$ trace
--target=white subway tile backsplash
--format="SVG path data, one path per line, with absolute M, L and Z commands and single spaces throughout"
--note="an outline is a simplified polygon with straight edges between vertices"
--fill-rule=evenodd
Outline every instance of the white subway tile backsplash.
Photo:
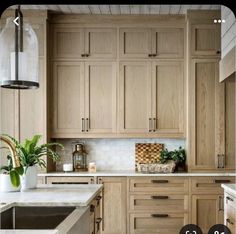
M 180 146 L 185 147 L 185 139 L 82 139 L 84 140 L 76 139 L 58 139 L 57 141 L 64 145 L 65 149 L 62 151 L 58 150 L 61 156 L 61 160 L 57 164 L 57 171 L 62 171 L 62 165 L 65 163 L 72 163 L 72 153 L 74 149 L 74 145 L 78 142 L 84 142 L 86 149 L 88 153 L 87 160 L 88 163 L 93 161 L 96 162 L 97 170 L 134 170 L 135 166 L 135 143 L 163 143 L 168 150 L 172 150 L 176 149 Z

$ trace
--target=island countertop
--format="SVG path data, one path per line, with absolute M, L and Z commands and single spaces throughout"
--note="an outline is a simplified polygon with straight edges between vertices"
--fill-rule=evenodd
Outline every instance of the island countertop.
M 235 197 L 236 197 L 236 184 L 222 184 L 221 187 L 224 188 L 224 191 L 231 194 Z
M 38 185 L 36 189 L 32 189 L 20 192 L 0 192 L 0 199 L 1 203 L 11 204 L 23 206 L 25 205 L 30 206 L 87 206 L 95 197 L 102 189 L 103 185 L 93 184 L 89 185 Z M 1 205 L 1 208 L 5 207 L 5 205 Z
M 0 212 L 3 212 L 8 209 L 15 206 L 49 206 L 53 207 L 58 206 L 71 206 L 76 208 L 65 220 L 54 229 L 46 230 L 33 230 L 34 234 L 62 234 L 67 233 L 70 229 L 83 215 L 89 208 L 87 207 L 90 203 L 98 194 L 102 189 L 103 185 L 94 184 L 92 185 L 39 185 L 36 189 L 32 189 L 20 192 L 0 192 Z M 28 234 L 32 233 L 32 230 L 4 230 L 0 230 L 0 233 L 23 234 L 27 233 Z

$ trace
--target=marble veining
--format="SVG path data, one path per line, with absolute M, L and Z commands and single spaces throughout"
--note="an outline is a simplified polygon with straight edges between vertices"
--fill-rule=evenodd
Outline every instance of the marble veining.
M 185 148 L 185 139 L 58 139 L 57 141 L 61 143 L 65 146 L 65 150 L 62 151 L 58 149 L 61 156 L 61 160 L 57 164 L 57 171 L 62 171 L 62 167 L 64 163 L 72 163 L 72 153 L 74 149 L 74 145 L 78 142 L 84 142 L 86 149 L 88 153 L 87 159 L 88 163 L 91 162 L 96 162 L 97 168 L 99 170 L 134 170 L 135 166 L 135 143 L 163 143 L 166 148 L 170 150 L 178 149 L 179 145 Z
M 222 184 L 221 187 L 224 188 L 224 191 L 231 194 L 236 197 L 236 184 Z

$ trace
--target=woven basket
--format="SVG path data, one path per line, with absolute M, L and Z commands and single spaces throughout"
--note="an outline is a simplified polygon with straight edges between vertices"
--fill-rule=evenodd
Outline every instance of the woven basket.
M 165 164 L 159 163 L 143 164 L 137 164 L 137 170 L 138 172 L 147 173 L 173 173 L 175 171 L 176 163 L 174 161 L 170 160 L 171 161 L 167 161 Z

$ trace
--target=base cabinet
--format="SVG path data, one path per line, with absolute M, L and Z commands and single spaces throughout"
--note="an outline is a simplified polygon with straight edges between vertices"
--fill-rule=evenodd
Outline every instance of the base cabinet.
M 179 232 L 184 225 L 188 224 L 188 215 L 186 214 L 181 213 L 175 214 L 160 214 L 153 212 L 155 213 L 133 213 L 129 215 L 130 230 L 130 234 L 142 234 L 146 233 L 165 234 L 175 234 Z
M 124 177 L 98 177 L 98 182 L 99 184 L 103 184 L 104 188 L 103 189 L 103 198 L 101 208 L 102 218 L 103 216 L 101 234 L 126 234 L 126 219 L 127 215 L 126 206 L 127 197 L 126 190 L 126 178 Z
M 218 224 L 223 224 L 223 217 L 224 213 L 223 202 L 223 195 L 215 195 L 211 194 L 213 195 L 193 195 L 192 198 L 192 223 L 198 225 L 202 230 L 204 234 L 207 234 L 209 230 L 213 225 Z
M 224 202 L 225 206 L 224 219 L 224 224 L 228 227 L 231 232 L 231 234 L 235 234 L 236 232 L 236 224 L 235 226 L 236 218 L 236 200 L 235 196 L 232 195 L 226 192 L 225 193 Z

